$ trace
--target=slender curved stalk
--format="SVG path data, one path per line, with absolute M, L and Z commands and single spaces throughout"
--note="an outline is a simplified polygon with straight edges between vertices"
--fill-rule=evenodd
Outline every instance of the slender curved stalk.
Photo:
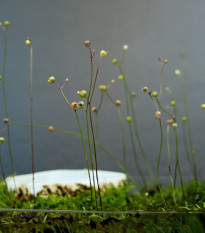
M 81 139 L 83 146 L 85 156 L 86 162 L 88 172 L 89 182 L 90 182 L 91 196 L 90 207 L 91 209 L 93 196 L 92 192 L 92 188 L 91 179 L 89 166 L 87 154 L 86 148 L 82 132 L 82 130 L 78 115 L 76 110 L 73 112 L 75 112 L 76 120 L 77 118 L 77 123 L 79 128 Z
M 6 96 L 5 81 L 6 66 L 7 56 L 7 27 L 2 27 L 4 32 L 4 42 L 3 59 L 2 76 L 2 81 L 1 79 L 2 86 L 3 100 L 4 106 L 5 118 L 8 118 L 7 98 Z M 10 130 L 9 123 L 7 123 L 7 136 L 8 146 L 9 154 L 11 165 L 13 180 L 15 188 L 16 190 L 15 174 L 15 170 L 14 166 L 13 155 L 12 151 L 11 144 Z
M 133 120 L 134 128 L 135 136 L 137 140 L 139 147 L 141 153 L 146 167 L 148 172 L 152 179 L 153 181 L 154 179 L 154 175 L 149 165 L 146 154 L 145 155 L 144 149 L 141 142 L 140 136 L 138 131 L 136 116 L 133 103 L 132 97 L 130 97 L 131 109 Z
M 183 183 L 181 171 L 179 162 L 178 147 L 178 138 L 177 129 L 175 126 L 174 131 L 175 138 L 176 150 L 176 158 L 175 169 L 174 184 L 174 188 L 176 188 L 176 176 L 177 170 L 178 168 L 179 178 L 180 176 L 180 181 L 182 189 L 183 197 L 184 199 L 185 195 L 183 185 Z
M 176 202 L 175 193 L 175 189 L 172 175 L 171 166 L 171 156 L 170 151 L 169 136 L 169 130 L 170 132 L 169 128 L 170 129 L 169 125 L 167 125 L 167 144 L 168 160 L 168 164 L 169 162 L 168 166 L 170 179 L 173 190 L 173 198 L 175 206 L 177 206 Z
M 139 162 L 137 157 L 136 146 L 135 148 L 134 138 L 131 125 L 132 124 L 128 123 L 129 127 L 129 129 L 131 141 L 133 153 L 133 155 L 137 169 L 142 179 L 145 190 L 147 186 L 146 181 L 140 167 Z
M 30 140 L 31 140 L 30 144 L 31 148 L 32 162 L 32 173 L 33 179 L 32 177 L 33 182 L 33 186 L 34 200 L 34 205 L 35 203 L 35 174 L 34 176 L 35 170 L 35 164 L 34 156 L 35 158 L 34 151 L 34 142 L 33 125 L 33 49 L 32 42 L 29 47 L 30 47 Z M 35 204 L 34 207 L 35 209 Z
M 160 138 L 161 136 L 160 142 L 160 146 L 158 155 L 157 168 L 157 181 L 159 190 L 163 201 L 166 207 L 167 207 L 167 204 L 164 198 L 161 187 L 159 180 L 159 168 L 161 156 L 163 141 L 163 135 L 162 124 L 161 119 L 159 119 L 160 129 Z
M 181 84 L 183 99 L 184 106 L 185 112 L 187 118 L 188 134 L 189 143 L 191 152 L 193 159 L 193 168 L 195 180 L 198 181 L 197 164 L 196 153 L 194 153 L 192 152 L 194 147 L 193 148 L 192 135 L 191 130 L 190 117 L 188 107 L 186 91 L 184 76 L 184 53 L 182 53 L 181 58 L 181 72 L 180 76 Z
M 92 170 L 92 174 L 94 189 L 95 193 L 96 209 L 98 209 L 97 197 L 96 188 L 95 180 L 94 175 L 94 166 L 92 154 L 91 147 L 90 135 L 89 128 L 88 116 L 88 112 L 86 108 L 86 124 L 87 134 L 88 146 L 90 158 Z
M 126 154 L 126 146 L 125 131 L 124 126 L 122 118 L 122 115 L 119 107 L 117 107 L 118 116 L 120 121 L 122 135 L 123 151 L 123 163 L 125 171 L 126 175 L 127 173 L 127 169 Z
M 106 154 L 107 154 L 110 159 L 124 172 L 125 172 L 125 170 L 122 164 L 107 150 L 99 143 L 96 140 L 96 146 L 102 150 Z M 67 130 L 66 130 L 59 128 L 55 128 L 55 131 L 71 135 L 78 137 L 81 137 L 81 135 L 82 134 Z M 11 126 L 23 126 L 28 127 L 31 125 L 28 123 L 18 123 L 15 122 L 11 123 Z M 33 123 L 33 127 L 46 128 L 47 130 L 49 126 L 48 125 L 34 124 Z M 137 186 L 135 187 L 139 187 L 135 180 L 128 174 L 127 173 L 128 178 Z M 83 139 L 88 140 L 88 137 L 82 135 Z M 89 141 L 92 142 L 92 140 Z
M 95 159 L 95 163 L 96 179 L 98 188 L 100 203 L 101 209 L 102 211 L 102 206 L 101 193 L 99 184 L 98 173 L 98 166 L 97 159 L 96 144 L 95 138 L 94 131 L 92 118 L 91 107 L 89 103 L 89 110 L 90 124 L 92 136 L 93 142 L 93 146 Z

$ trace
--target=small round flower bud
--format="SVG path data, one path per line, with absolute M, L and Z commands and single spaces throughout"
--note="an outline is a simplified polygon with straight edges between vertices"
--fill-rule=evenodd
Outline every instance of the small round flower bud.
M 116 100 L 115 103 L 116 106 L 121 106 L 121 101 L 120 100 Z
M 124 75 L 119 75 L 118 78 L 120 80 L 124 80 Z
M 7 124 L 9 121 L 9 119 L 8 118 L 4 118 L 3 121 L 3 122 Z
M 84 46 L 89 48 L 91 44 L 92 43 L 88 40 L 87 40 L 84 42 Z
M 181 71 L 178 69 L 175 70 L 175 75 L 178 76 L 180 76 L 181 75 Z
M 145 192 L 145 197 L 148 197 L 149 196 L 149 192 Z
M 68 83 L 69 81 L 69 79 L 67 77 L 65 80 L 65 83 Z
M 56 77 L 53 76 L 49 77 L 48 82 L 48 83 L 52 84 L 55 83 L 55 78 Z
M 105 85 L 100 85 L 99 88 L 100 91 L 106 91 L 107 90 L 107 86 Z
M 26 45 L 30 46 L 31 44 L 31 40 L 28 39 L 25 41 Z
M 117 59 L 113 59 L 112 62 L 112 64 L 116 65 L 118 63 Z
M 158 92 L 157 91 L 153 91 L 152 93 L 152 97 L 156 97 L 155 98 L 158 96 Z
M 4 143 L 5 142 L 5 138 L 4 137 L 0 137 L 0 143 Z
M 170 119 L 166 121 L 167 125 L 172 125 L 174 123 L 173 119 Z
M 113 78 L 111 81 L 112 84 L 116 82 L 115 81 Z
M 49 126 L 48 129 L 50 132 L 54 132 L 55 130 L 56 129 L 52 126 Z
M 185 116 L 181 118 L 181 119 L 183 123 L 187 122 L 187 117 Z
M 129 49 L 128 45 L 125 44 L 123 47 L 123 50 L 128 50 Z
M 82 98 L 86 98 L 87 96 L 87 91 L 85 90 L 80 90 L 82 91 L 77 91 L 77 94 Z
M 73 110 L 75 110 L 79 107 L 77 101 L 76 103 L 75 101 L 71 103 L 71 108 L 72 106 Z
M 131 98 L 132 96 L 133 98 L 137 96 L 136 92 L 132 92 L 131 94 Z
M 103 50 L 101 50 L 100 55 L 101 57 L 105 56 L 110 52 Z
M 160 119 L 161 117 L 161 112 L 160 111 L 156 111 L 155 114 L 155 119 Z
M 131 116 L 127 116 L 126 119 L 127 122 L 130 123 L 132 119 Z
M 78 104 L 79 108 L 84 108 L 85 105 L 83 101 L 79 101 Z
M 205 109 L 205 104 L 201 104 L 201 108 L 204 109 Z
M 174 100 L 170 102 L 171 107 L 172 106 L 175 106 L 176 104 L 176 102 Z
M 172 124 L 173 128 L 177 128 L 177 126 L 178 126 L 176 122 Z
M 149 88 L 147 87 L 143 87 L 141 90 L 146 93 L 150 92 L 149 91 Z
M 2 76 L 0 74 L 0 82 L 2 80 Z
M 164 64 L 167 64 L 168 62 L 168 60 L 166 58 L 164 61 Z
M 5 21 L 4 24 L 7 28 L 8 27 L 10 26 L 10 21 Z
M 96 113 L 97 112 L 97 108 L 96 107 L 92 107 L 91 111 Z

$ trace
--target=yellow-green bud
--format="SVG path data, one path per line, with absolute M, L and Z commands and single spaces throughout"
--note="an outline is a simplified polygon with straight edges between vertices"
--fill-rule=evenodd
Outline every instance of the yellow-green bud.
M 101 50 L 100 55 L 101 57 L 105 56 L 110 52 L 103 50 Z
M 79 101 L 78 104 L 79 108 L 84 108 L 85 105 L 83 101 Z
M 113 59 L 112 62 L 112 64 L 116 65 L 118 63 L 117 59 Z
M 4 137 L 0 137 L 0 143 L 4 143 L 5 142 L 5 138 Z
M 123 50 L 128 50 L 129 49 L 128 45 L 125 44 L 123 47 Z
M 31 40 L 27 39 L 25 42 L 27 46 L 28 44 L 30 47 L 31 43 Z
M 77 101 L 76 103 L 75 101 L 71 103 L 71 107 L 72 107 L 74 111 L 79 107 Z
M 152 93 L 152 97 L 156 97 L 155 98 L 158 96 L 158 92 L 157 91 L 153 91 Z
M 204 109 L 205 109 L 205 104 L 201 104 L 201 108 Z
M 119 75 L 118 78 L 120 80 L 124 80 L 124 75 Z
M 121 101 L 120 100 L 116 100 L 115 103 L 116 106 L 121 106 Z
M 172 125 L 174 123 L 173 119 L 170 119 L 166 121 L 167 125 Z
M 0 74 L 0 82 L 2 80 L 2 76 Z
M 111 81 L 112 84 L 116 82 L 115 81 L 113 78 Z
M 89 48 L 91 44 L 92 43 L 88 40 L 87 40 L 84 42 L 84 46 Z
M 181 75 L 181 71 L 178 69 L 175 70 L 175 75 L 178 76 L 180 76 Z
M 10 26 L 10 21 L 5 21 L 4 24 L 7 28 L 8 27 Z
M 49 126 L 48 129 L 50 132 L 54 132 L 55 130 L 56 129 L 52 126 Z
M 175 106 L 176 104 L 176 102 L 174 100 L 170 102 L 171 107 L 172 106 Z
M 155 119 L 160 119 L 161 117 L 161 112 L 160 111 L 156 111 L 155 114 Z
M 176 122 L 172 124 L 173 128 L 177 128 L 177 126 L 178 126 Z
M 167 64 L 168 62 L 168 60 L 166 58 L 164 61 L 164 64 Z
M 9 121 L 9 119 L 8 118 L 4 118 L 3 121 L 6 125 Z
M 131 94 L 131 98 L 132 96 L 133 98 L 137 96 L 136 92 L 132 92 Z
M 185 116 L 181 118 L 181 119 L 183 123 L 187 122 L 187 117 Z
M 49 77 L 48 82 L 48 83 L 52 84 L 55 83 L 55 78 L 56 77 L 53 76 Z
M 107 90 L 107 86 L 105 85 L 100 85 L 99 88 L 100 91 L 106 91 Z
M 87 91 L 85 90 L 80 90 L 82 91 L 77 91 L 77 94 L 82 98 L 86 98 L 87 94 Z
M 144 86 L 141 90 L 146 93 L 150 92 L 149 91 L 149 88 L 145 86 L 145 88 Z
M 131 116 L 127 116 L 126 119 L 127 122 L 130 123 L 132 119 Z
M 96 113 L 97 112 L 97 108 L 95 106 L 91 108 L 93 109 L 91 111 Z

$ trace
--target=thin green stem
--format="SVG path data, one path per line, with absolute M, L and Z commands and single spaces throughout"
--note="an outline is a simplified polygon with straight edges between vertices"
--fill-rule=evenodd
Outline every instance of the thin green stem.
M 118 116 L 120 121 L 121 129 L 122 136 L 123 150 L 123 160 L 124 168 L 127 175 L 127 169 L 126 154 L 126 146 L 125 131 L 123 122 L 122 115 L 120 109 L 120 107 L 117 107 Z
M 115 159 L 113 155 L 100 144 L 101 143 L 96 142 L 96 146 L 106 153 L 110 159 L 124 172 L 125 172 L 125 170 L 124 168 L 117 159 Z M 78 137 L 81 137 L 81 134 L 74 132 L 63 129 L 57 128 L 55 128 L 55 131 L 71 135 Z M 11 126 L 24 126 L 28 127 L 31 125 L 28 123 L 18 123 L 15 122 L 11 123 Z M 33 127 L 44 128 L 48 129 L 49 126 L 48 125 L 34 124 L 33 123 Z M 138 188 L 138 185 L 134 180 L 129 174 L 127 174 L 129 179 L 133 181 L 136 185 Z M 83 139 L 88 140 L 88 138 L 86 136 L 82 135 Z M 92 140 L 89 141 L 92 142 Z
M 1 79 L 2 86 L 3 100 L 4 106 L 5 118 L 8 118 L 7 98 L 6 96 L 5 79 L 6 68 L 7 54 L 7 28 L 5 27 L 3 28 L 4 34 L 4 42 L 3 59 L 2 76 L 2 81 Z M 7 136 L 8 146 L 9 154 L 11 165 L 12 172 L 13 178 L 15 189 L 16 189 L 15 175 L 15 171 L 13 157 L 12 151 L 11 147 L 10 130 L 9 124 L 7 124 Z
M 157 168 L 157 181 L 160 193 L 163 201 L 166 207 L 166 209 L 167 207 L 168 209 L 167 204 L 164 198 L 161 187 L 159 180 L 159 168 L 161 156 L 162 151 L 163 139 L 163 135 L 162 124 L 161 119 L 159 119 L 160 127 L 160 139 L 161 137 L 160 142 L 160 146 L 158 155 Z
M 167 145 L 168 159 L 168 163 L 169 175 L 171 183 L 173 190 L 173 198 L 175 206 L 177 206 L 176 202 L 175 193 L 175 189 L 172 175 L 171 166 L 171 156 L 170 151 L 169 136 L 169 130 L 170 132 L 169 128 L 170 129 L 169 125 L 167 125 Z
M 90 134 L 89 129 L 88 114 L 87 108 L 86 110 L 86 122 L 87 136 L 88 146 L 90 158 L 92 170 L 92 174 L 94 189 L 95 193 L 96 209 L 98 209 L 97 197 L 96 188 L 95 180 L 94 175 L 94 166 L 92 153 L 91 146 Z
M 135 148 L 134 138 L 132 130 L 132 127 L 130 123 L 129 124 L 128 122 L 130 135 L 132 148 L 133 152 L 133 155 L 137 169 L 142 179 L 145 190 L 147 186 L 146 181 L 144 177 L 143 172 L 141 170 L 137 156 L 136 147 Z
M 85 156 L 86 162 L 88 173 L 89 180 L 90 184 L 91 196 L 90 207 L 91 209 L 93 196 L 92 192 L 92 188 L 91 179 L 89 166 L 87 153 L 86 148 L 85 142 L 84 139 L 82 132 L 82 130 L 78 115 L 76 110 L 74 111 L 75 113 L 75 117 L 76 115 L 77 122 L 79 129 L 81 137 L 81 139 L 83 146 Z
M 182 53 L 181 60 L 181 76 L 180 74 L 181 86 L 182 90 L 183 100 L 185 111 L 185 113 L 187 117 L 188 134 L 188 136 L 190 147 L 191 152 L 193 159 L 194 176 L 196 181 L 198 181 L 197 166 L 197 164 L 196 153 L 193 153 L 193 146 L 191 130 L 190 118 L 189 113 L 187 99 L 185 83 L 184 76 L 184 53 Z
M 92 88 L 93 74 L 93 55 L 90 47 L 89 46 L 90 59 L 91 73 L 91 77 L 90 82 L 89 89 L 88 100 L 90 97 L 91 90 Z
M 89 100 L 90 104 L 92 101 L 92 100 L 94 93 L 95 88 L 98 75 L 101 61 L 101 57 L 100 55 L 99 59 L 96 72 L 94 81 L 92 91 L 92 93 Z
M 95 160 L 95 165 L 96 175 L 96 179 L 98 188 L 100 203 L 101 209 L 102 211 L 102 206 L 101 193 L 99 184 L 98 173 L 98 166 L 97 159 L 96 144 L 95 138 L 94 131 L 92 118 L 91 107 L 89 103 L 89 110 L 90 124 L 91 130 L 93 141 L 93 145 Z M 92 100 L 92 96 L 91 94 L 91 98 Z
M 144 149 L 141 142 L 140 136 L 138 130 L 136 116 L 133 103 L 133 99 L 131 95 L 130 97 L 131 109 L 133 121 L 134 127 L 135 136 L 137 140 L 139 147 L 141 153 L 146 167 L 153 181 L 154 179 L 154 175 L 149 165 L 149 163 L 147 159 L 147 157 L 144 151 Z
M 177 129 L 175 126 L 174 129 L 175 140 L 176 148 L 176 158 L 175 169 L 174 184 L 175 189 L 176 187 L 176 173 L 178 168 L 179 178 L 180 176 L 180 181 L 182 189 L 183 197 L 184 199 L 185 195 L 183 185 L 183 183 L 181 171 L 179 162 L 178 147 L 178 138 Z
M 31 147 L 32 163 L 32 169 L 33 179 L 32 177 L 33 182 L 33 186 L 34 200 L 34 205 L 35 203 L 35 177 L 34 173 L 35 173 L 34 154 L 34 142 L 33 125 L 33 47 L 31 43 L 30 48 L 30 138 L 31 142 L 30 143 Z M 34 207 L 35 209 L 35 204 Z

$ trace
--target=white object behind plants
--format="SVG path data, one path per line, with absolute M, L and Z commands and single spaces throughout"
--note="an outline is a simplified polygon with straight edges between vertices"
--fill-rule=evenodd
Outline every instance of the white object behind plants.
M 86 169 L 80 170 L 75 169 L 71 170 L 53 170 L 38 172 L 36 172 L 34 177 L 35 185 L 35 194 L 36 194 L 44 189 L 42 188 L 46 185 L 54 192 L 58 185 L 65 186 L 73 190 L 79 188 L 78 184 L 85 185 L 89 187 L 90 185 L 88 176 L 88 172 Z M 99 170 L 98 173 L 99 184 L 101 188 L 102 187 L 111 185 L 117 186 L 121 183 L 126 180 L 126 176 L 124 173 L 109 171 L 105 171 Z M 33 178 L 32 174 L 27 174 L 23 175 L 19 175 L 14 177 L 17 188 L 22 188 L 20 189 L 26 190 L 27 189 L 29 193 L 33 194 Z M 15 187 L 13 177 L 9 177 L 6 179 L 9 190 L 15 190 Z M 92 178 L 92 171 L 90 171 L 92 185 L 93 185 Z

